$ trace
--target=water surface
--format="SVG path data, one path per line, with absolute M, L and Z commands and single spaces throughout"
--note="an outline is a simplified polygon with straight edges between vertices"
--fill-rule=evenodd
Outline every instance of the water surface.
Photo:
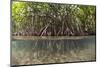
M 95 41 L 95 36 L 75 36 L 65 37 L 62 36 L 58 37 L 13 37 L 12 40 L 12 45 L 11 43 L 12 49 L 12 64 L 15 65 L 20 65 L 35 64 L 39 64 L 54 63 L 72 62 L 81 61 L 90 61 L 95 60 L 95 44 L 96 46 Z

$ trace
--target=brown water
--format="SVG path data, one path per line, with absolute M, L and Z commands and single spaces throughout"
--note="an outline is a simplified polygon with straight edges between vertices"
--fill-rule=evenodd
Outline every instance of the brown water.
M 79 36 L 77 37 L 73 36 L 75 37 L 69 36 L 71 37 L 13 37 L 11 47 L 12 45 L 12 65 L 21 65 L 36 64 L 40 64 L 55 63 L 71 62 L 82 61 L 91 61 L 96 60 L 95 57 L 96 59 L 95 47 L 96 43 L 95 45 L 95 36 Z

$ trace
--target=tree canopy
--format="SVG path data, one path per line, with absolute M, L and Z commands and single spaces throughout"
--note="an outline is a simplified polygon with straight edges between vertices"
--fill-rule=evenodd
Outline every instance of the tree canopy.
M 13 28 L 12 30 L 15 36 L 16 34 L 16 33 L 20 35 L 31 35 L 36 36 L 34 35 L 41 36 L 49 36 L 47 35 L 54 36 L 60 36 L 61 34 L 61 36 L 78 35 L 85 35 L 93 33 L 95 33 L 96 29 L 95 30 L 96 22 L 96 8 L 95 6 L 87 5 L 82 5 L 66 4 L 49 3 L 35 2 L 21 2 L 13 1 L 12 4 L 12 28 Z

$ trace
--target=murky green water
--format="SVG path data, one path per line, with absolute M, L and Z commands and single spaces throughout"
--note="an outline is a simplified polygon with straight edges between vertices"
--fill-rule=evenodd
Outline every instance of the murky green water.
M 28 38 L 30 37 L 23 39 L 25 38 L 21 39 L 23 38 L 19 39 L 13 39 L 12 42 L 11 47 L 12 45 L 12 64 L 15 65 L 20 65 L 35 64 L 39 64 L 54 63 L 70 62 L 81 61 L 90 61 L 95 60 L 95 36 L 83 36 L 85 37 L 81 36 L 83 37 L 79 36 L 81 37 L 50 37 L 46 38 L 45 36 L 45 38 L 41 37 L 43 38 L 38 37 L 34 37 Z

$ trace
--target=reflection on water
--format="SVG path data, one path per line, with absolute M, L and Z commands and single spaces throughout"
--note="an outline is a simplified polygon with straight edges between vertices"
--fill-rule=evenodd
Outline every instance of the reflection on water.
M 28 40 L 22 39 L 13 39 L 12 42 L 12 64 L 15 65 L 21 65 L 25 64 L 23 65 L 32 64 L 38 64 L 53 63 L 71 62 L 80 61 L 90 61 L 95 60 L 95 36 L 90 36 L 86 37 L 68 37 L 62 38 L 64 37 L 59 38 L 55 37 L 57 38 L 49 37 L 51 38 L 37 38 L 31 37 L 31 39 L 25 38 Z M 35 39 L 32 39 L 33 38 Z

